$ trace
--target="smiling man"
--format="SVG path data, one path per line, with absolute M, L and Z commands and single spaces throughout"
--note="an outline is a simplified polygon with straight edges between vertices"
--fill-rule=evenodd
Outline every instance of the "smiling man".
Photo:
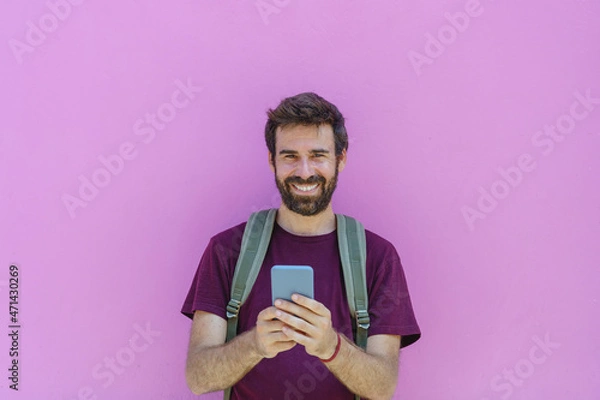
M 338 173 L 344 170 L 347 159 L 348 139 L 343 117 L 337 107 L 314 93 L 303 93 L 283 100 L 275 110 L 269 110 L 265 131 L 270 166 L 282 198 L 267 253 L 252 290 L 240 310 L 237 337 L 225 343 L 227 324 L 226 310 L 245 222 L 212 237 L 202 257 L 181 312 L 193 319 L 186 366 L 186 379 L 191 390 L 198 394 L 232 387 L 231 399 L 353 399 L 355 394 L 370 399 L 388 399 L 393 396 L 397 383 L 399 351 L 419 339 L 420 331 L 414 315 L 406 282 L 399 256 L 391 243 L 366 229 L 367 254 L 366 269 L 370 323 L 366 351 L 354 344 L 352 321 L 346 295 L 336 233 L 336 218 L 330 202 L 337 184 Z M 296 295 L 290 301 L 278 300 L 271 306 L 270 285 L 270 267 L 277 265 L 311 265 L 314 271 L 314 299 Z
M 331 199 L 337 184 L 338 172 L 344 168 L 346 159 L 345 149 L 339 156 L 336 155 L 332 129 L 330 125 L 309 126 L 295 125 L 297 126 L 280 128 L 277 137 L 279 143 L 273 153 L 269 152 L 271 170 L 275 173 L 275 179 L 285 207 L 289 217 L 297 216 L 299 221 L 313 222 L 320 218 L 324 221 L 335 222 L 323 217 L 327 214 L 331 217 L 333 213 L 331 206 Z M 281 210 L 281 214 L 285 217 L 286 212 Z M 303 217 L 314 217 L 309 219 Z M 330 211 L 323 214 L 326 210 Z

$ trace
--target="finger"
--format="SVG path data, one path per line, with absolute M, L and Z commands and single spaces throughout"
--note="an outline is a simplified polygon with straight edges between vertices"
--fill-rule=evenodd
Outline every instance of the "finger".
M 283 341 L 277 342 L 274 346 L 275 351 L 278 353 L 292 349 L 297 344 L 296 342 L 292 340 L 287 340 L 289 341 Z
M 307 309 L 320 316 L 328 316 L 329 310 L 321 303 L 313 299 L 307 297 L 300 294 L 292 294 L 292 301 L 297 304 Z
M 295 342 L 281 330 L 277 332 L 270 333 L 267 337 L 268 342 L 272 344 L 288 342 Z
M 297 343 L 291 339 L 281 331 L 270 334 L 265 337 L 265 346 L 272 351 L 280 352 L 281 351 L 290 349 L 296 345 Z
M 307 315 L 307 311 L 309 314 L 311 311 L 300 305 L 281 299 L 275 300 L 275 306 L 277 310 L 282 310 L 289 313 L 297 315 L 303 317 L 301 316 Z
M 318 315 L 312 311 L 300 305 L 290 302 L 277 300 L 275 303 L 277 309 L 296 316 L 308 322 L 313 325 L 318 323 L 318 319 L 322 317 Z M 276 314 L 276 318 L 280 318 Z
M 259 328 L 260 333 L 265 334 L 270 334 L 281 331 L 283 326 L 284 326 L 284 322 L 278 320 L 274 320 L 272 321 L 268 321 L 257 324 L 258 330 Z
M 257 316 L 257 320 L 268 321 L 272 320 L 276 318 L 275 314 L 277 310 L 277 308 L 273 306 L 269 306 L 261 311 Z
M 280 331 L 273 334 L 263 335 L 261 340 L 260 352 L 264 357 L 269 358 L 275 357 L 279 352 L 286 351 L 294 347 L 297 343 L 292 340 Z
M 288 326 L 284 326 L 282 329 L 282 333 L 287 337 L 293 341 L 305 347 L 310 347 L 314 343 L 314 339 L 307 335 Z
M 297 331 L 303 332 L 305 334 L 309 336 L 313 336 L 317 334 L 315 326 L 310 323 L 304 319 L 292 314 L 279 310 L 277 313 L 278 320 L 285 324 L 282 329 L 287 326 Z

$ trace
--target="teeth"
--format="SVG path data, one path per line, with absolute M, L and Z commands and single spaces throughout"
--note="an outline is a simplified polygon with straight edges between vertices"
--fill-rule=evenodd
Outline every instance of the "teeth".
M 314 190 L 318 185 L 316 184 L 309 186 L 302 186 L 294 185 L 294 187 L 301 191 L 307 192 L 310 191 Z

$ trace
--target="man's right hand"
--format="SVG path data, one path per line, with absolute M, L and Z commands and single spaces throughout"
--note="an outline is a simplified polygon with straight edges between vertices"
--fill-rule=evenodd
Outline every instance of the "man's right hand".
M 282 328 L 285 324 L 279 320 L 275 319 L 277 308 L 271 306 L 263 310 L 258 314 L 256 326 L 254 331 L 256 350 L 261 357 L 268 358 L 274 358 L 278 353 L 289 350 L 295 346 L 296 342 L 292 340 L 282 332 Z
M 264 358 L 273 358 L 279 353 L 293 348 L 297 343 L 288 338 L 282 331 L 283 323 L 275 318 L 277 310 L 272 306 L 261 311 L 258 316 L 256 326 L 225 343 L 227 327 L 227 322 L 223 317 L 207 312 L 197 310 L 194 314 L 186 364 L 186 379 L 189 387 L 196 395 L 224 389 L 233 386 L 251 369 Z

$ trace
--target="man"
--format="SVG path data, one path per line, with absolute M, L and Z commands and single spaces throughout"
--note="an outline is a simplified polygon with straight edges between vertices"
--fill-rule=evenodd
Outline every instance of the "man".
M 331 202 L 339 172 L 344 170 L 347 159 L 348 140 L 343 117 L 337 107 L 314 93 L 303 93 L 283 100 L 275 110 L 269 110 L 265 133 L 270 165 L 282 198 L 269 247 L 255 284 L 239 315 L 238 336 L 226 343 L 226 307 L 229 300 L 231 284 L 245 223 L 229 229 L 212 237 L 203 256 L 182 309 L 183 314 L 193 319 L 186 366 L 186 379 L 191 390 L 198 394 L 233 387 L 231 399 L 353 399 L 353 393 L 369 399 L 390 399 L 393 395 L 397 383 L 399 350 L 420 338 L 399 256 L 391 243 L 367 230 L 367 261 L 366 272 L 371 322 L 366 352 L 354 344 L 351 319 L 344 286 L 336 234 L 336 221 Z M 270 267 L 277 264 L 290 265 L 310 265 L 314 270 L 314 300 L 295 294 L 291 302 L 279 300 L 272 307 L 270 295 Z

